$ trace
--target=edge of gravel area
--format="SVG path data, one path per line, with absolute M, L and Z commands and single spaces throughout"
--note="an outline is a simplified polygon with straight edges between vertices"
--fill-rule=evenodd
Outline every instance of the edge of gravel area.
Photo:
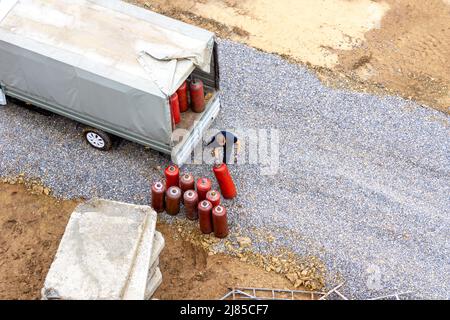
M 277 56 L 265 54 L 243 45 L 221 39 L 219 46 L 221 53 L 224 109 L 214 124 L 219 128 L 281 128 L 283 136 L 281 147 L 283 166 L 277 177 L 262 177 L 259 165 L 248 165 L 233 169 L 238 188 L 244 196 L 229 204 L 231 229 L 245 231 L 244 236 L 252 238 L 256 252 L 275 252 L 286 245 L 301 256 L 319 256 L 330 271 L 340 271 L 350 283 L 350 296 L 366 297 L 365 268 L 367 262 L 375 261 L 387 267 L 385 290 L 411 285 L 428 285 L 428 293 L 440 296 L 443 290 L 429 286 L 445 275 L 445 270 L 437 273 L 433 279 L 415 277 L 416 272 L 434 271 L 440 254 L 432 242 L 442 236 L 434 221 L 444 203 L 442 190 L 438 189 L 445 179 L 443 148 L 449 142 L 435 140 L 444 137 L 445 117 L 436 111 L 425 109 L 397 97 L 382 97 L 325 88 L 312 72 L 302 67 L 290 64 Z M 58 194 L 67 197 L 104 197 L 140 204 L 149 202 L 150 182 L 163 177 L 162 169 L 168 162 L 168 158 L 128 142 L 123 142 L 110 153 L 98 153 L 80 141 L 78 124 L 57 116 L 44 117 L 23 109 L 8 106 L 2 109 L 6 118 L 0 117 L 0 139 L 6 143 L 0 150 L 0 175 L 14 175 L 23 172 L 29 176 L 38 176 Z M 267 226 L 277 233 L 275 243 L 269 243 L 253 234 L 253 227 L 262 228 Z M 196 176 L 213 176 L 208 166 L 185 166 Z M 392 221 L 401 225 L 400 231 L 381 224 L 377 214 L 385 214 L 384 223 Z M 396 234 L 409 227 L 415 237 L 410 242 Z M 417 250 L 416 245 L 426 237 L 426 250 Z M 423 209 L 433 205 L 431 219 Z M 411 191 L 418 190 L 417 196 L 411 196 Z M 421 260 L 427 260 L 427 266 L 422 265 Z M 24 136 L 24 130 L 33 134 Z M 428 253 L 430 260 L 422 259 Z

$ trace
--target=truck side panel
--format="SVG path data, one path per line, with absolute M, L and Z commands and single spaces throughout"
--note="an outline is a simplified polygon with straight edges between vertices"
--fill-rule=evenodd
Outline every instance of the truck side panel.
M 170 153 L 171 129 L 171 118 L 167 100 L 159 97 L 88 72 L 8 43 L 0 40 L 0 81 L 4 87 L 7 94 L 18 97 L 75 120 L 104 130 L 111 133 L 142 144 L 150 146 L 162 152 Z

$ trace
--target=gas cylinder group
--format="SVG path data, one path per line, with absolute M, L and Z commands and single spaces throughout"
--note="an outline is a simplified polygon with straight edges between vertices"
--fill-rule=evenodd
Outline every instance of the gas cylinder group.
M 155 211 L 159 213 L 166 211 L 167 214 L 174 216 L 179 215 L 183 203 L 186 218 L 190 220 L 198 220 L 199 226 L 202 233 L 207 234 L 213 233 L 218 238 L 225 238 L 228 234 L 227 210 L 221 203 L 222 196 L 226 199 L 230 199 L 236 197 L 236 189 L 233 181 L 225 165 L 214 167 L 214 173 L 218 181 L 221 192 L 213 189 L 211 180 L 205 177 L 201 177 L 196 182 L 193 175 L 189 173 L 185 173 L 181 174 L 177 165 L 170 165 L 164 170 L 165 178 L 165 183 L 160 181 L 154 183 L 151 187 L 151 204 Z
M 204 112 L 206 106 L 205 95 L 205 91 L 203 82 L 199 79 L 194 79 L 190 81 L 189 86 L 187 80 L 182 84 L 174 94 L 169 97 L 169 103 L 171 111 L 172 121 L 174 127 L 180 123 L 182 115 L 181 114 L 188 111 L 190 106 L 192 111 L 195 113 L 200 113 Z

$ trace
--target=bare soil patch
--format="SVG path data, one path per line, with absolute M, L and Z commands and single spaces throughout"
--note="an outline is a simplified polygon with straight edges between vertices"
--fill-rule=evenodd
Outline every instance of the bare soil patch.
M 61 201 L 45 195 L 33 195 L 22 185 L 13 185 L 0 183 L 0 299 L 39 299 L 44 280 L 55 254 L 71 213 L 78 203 L 77 201 Z
M 383 94 L 397 94 L 405 98 L 414 100 L 450 114 L 450 24 L 450 2 L 446 0 L 427 0 L 423 1 L 409 0 L 326 0 L 322 1 L 308 0 L 282 0 L 278 1 L 262 0 L 243 1 L 227 0 L 135 0 L 130 2 L 136 3 L 155 11 L 210 30 L 222 37 L 242 42 L 264 51 L 276 53 L 293 61 L 307 65 L 316 70 L 319 76 L 326 84 L 341 88 L 347 88 Z
M 373 29 L 365 34 L 366 41 L 360 46 L 349 51 L 342 50 L 338 51 L 339 59 L 339 64 L 335 69 L 348 75 L 361 83 L 365 83 L 369 86 L 384 88 L 394 93 L 419 102 L 433 106 L 439 110 L 450 113 L 450 5 L 441 0 L 429 1 L 389 0 L 390 9 L 383 19 L 380 29 Z
M 228 292 L 229 288 L 242 287 L 276 288 L 285 289 L 294 289 L 294 285 L 283 276 L 272 272 L 268 272 L 261 268 L 248 263 L 242 263 L 240 259 L 221 254 L 210 256 L 204 249 L 194 245 L 190 242 L 182 239 L 174 227 L 166 224 L 159 223 L 157 229 L 163 233 L 166 241 L 166 247 L 163 252 L 160 262 L 164 280 L 162 285 L 155 294 L 154 298 L 161 299 L 219 299 Z

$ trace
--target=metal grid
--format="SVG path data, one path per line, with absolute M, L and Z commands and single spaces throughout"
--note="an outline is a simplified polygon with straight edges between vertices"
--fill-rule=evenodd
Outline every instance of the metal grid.
M 317 298 L 326 294 L 325 292 L 316 291 L 294 290 L 275 289 L 263 288 L 235 288 L 230 290 L 227 294 L 219 300 L 225 300 L 229 299 L 236 300 L 298 300 L 301 298 L 304 300 L 307 296 L 312 300 L 316 300 Z
M 327 292 L 315 291 L 293 290 L 262 288 L 230 288 L 228 293 L 219 300 L 304 300 L 308 298 L 311 300 L 328 300 L 335 296 L 340 300 L 350 300 L 342 292 L 338 291 L 343 287 L 344 283 L 341 283 Z M 366 300 L 402 300 L 401 297 L 413 292 L 399 292 L 401 293 L 396 293 L 368 299 Z

